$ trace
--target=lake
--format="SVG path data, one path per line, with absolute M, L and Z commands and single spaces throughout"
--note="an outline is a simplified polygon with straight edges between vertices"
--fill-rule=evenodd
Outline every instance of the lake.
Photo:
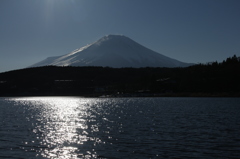
M 192 158 L 239 158 L 240 154 L 240 98 L 93 98 L 71 97 L 11 97 L 7 98 L 0 98 L 0 158 L 108 158 Z

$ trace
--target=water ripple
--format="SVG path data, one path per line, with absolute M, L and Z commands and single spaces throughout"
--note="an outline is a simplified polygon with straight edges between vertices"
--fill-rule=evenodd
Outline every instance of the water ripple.
M 240 112 L 238 104 L 240 99 L 200 98 L 109 98 L 107 99 L 101 98 L 55 97 L 28 97 L 24 98 L 1 98 L 0 101 L 0 158 L 17 158 L 24 156 L 27 158 L 238 158 L 240 154 L 240 120 L 238 116 Z

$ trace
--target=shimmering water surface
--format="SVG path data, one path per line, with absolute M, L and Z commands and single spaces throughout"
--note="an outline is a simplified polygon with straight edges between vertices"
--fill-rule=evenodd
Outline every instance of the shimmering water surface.
M 22 97 L 20 98 L 0 98 L 0 158 L 239 158 L 240 154 L 240 98 L 91 98 L 69 97 Z

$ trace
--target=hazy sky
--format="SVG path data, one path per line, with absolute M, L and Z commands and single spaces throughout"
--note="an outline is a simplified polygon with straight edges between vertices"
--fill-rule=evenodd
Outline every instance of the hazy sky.
M 235 55 L 240 56 L 240 0 L 0 0 L 0 72 L 27 67 L 50 56 L 56 56 L 66 54 L 87 44 L 94 42 L 103 36 L 109 34 L 122 34 L 151 49 L 162 54 L 181 61 L 186 62 L 203 63 L 217 60 L 220 62 L 226 58 Z

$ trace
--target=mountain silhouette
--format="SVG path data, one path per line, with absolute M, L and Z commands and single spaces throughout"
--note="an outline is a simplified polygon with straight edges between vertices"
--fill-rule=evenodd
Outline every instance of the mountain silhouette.
M 34 67 L 50 65 L 61 66 L 98 66 L 118 68 L 127 67 L 132 67 L 136 68 L 145 67 L 186 67 L 192 65 L 192 64 L 179 61 L 168 57 L 151 50 L 141 45 L 127 37 L 122 35 L 108 35 L 91 44 L 75 50 L 68 54 L 61 56 L 54 57 L 50 57 L 29 67 Z

